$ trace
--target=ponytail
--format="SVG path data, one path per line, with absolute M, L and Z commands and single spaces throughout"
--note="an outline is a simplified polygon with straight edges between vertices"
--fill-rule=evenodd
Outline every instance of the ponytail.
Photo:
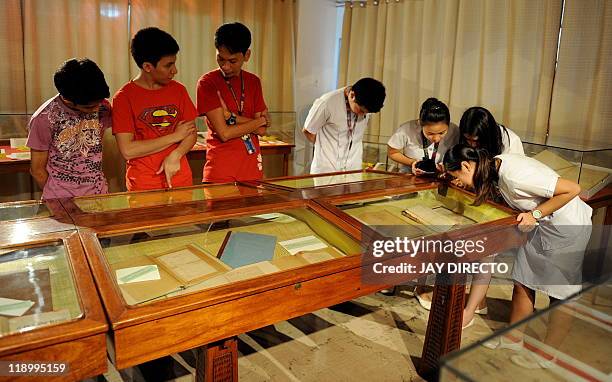
M 483 149 L 475 149 L 469 146 L 461 144 L 457 144 L 450 149 L 445 155 L 443 163 L 447 171 L 455 171 L 460 170 L 462 162 L 474 162 L 476 166 L 473 178 L 473 182 L 476 198 L 473 205 L 478 206 L 488 199 L 493 200 L 496 194 L 496 189 L 498 181 L 498 175 L 495 163 L 495 159 L 491 157 L 487 151 Z

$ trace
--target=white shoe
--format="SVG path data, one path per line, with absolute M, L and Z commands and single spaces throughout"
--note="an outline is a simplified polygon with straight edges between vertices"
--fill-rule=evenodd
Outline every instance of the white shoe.
M 547 369 L 552 368 L 555 364 L 556 358 L 550 359 L 550 360 L 542 357 L 537 354 L 533 353 L 528 353 L 524 354 L 517 354 L 510 357 L 511 361 L 515 364 L 521 367 L 528 369 Z
M 478 309 L 478 307 L 475 311 L 476 314 L 483 315 L 487 315 L 488 313 L 488 306 L 483 307 L 485 308 Z
M 504 337 L 496 338 L 485 342 L 481 345 L 489 349 L 495 350 L 500 349 L 506 349 L 510 350 L 519 351 L 523 349 L 523 340 L 516 342 L 511 341 L 507 340 L 504 340 Z
M 393 296 L 395 293 L 395 287 L 393 287 L 389 289 L 382 289 L 377 292 L 380 293 L 386 296 Z
M 416 297 L 420 305 L 425 309 L 429 311 L 431 310 L 432 302 L 429 300 L 427 300 L 422 297 L 421 297 L 419 293 L 415 293 L 415 297 Z

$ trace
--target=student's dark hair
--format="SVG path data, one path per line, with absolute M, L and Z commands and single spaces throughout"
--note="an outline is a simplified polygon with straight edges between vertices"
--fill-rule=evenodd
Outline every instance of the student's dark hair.
M 367 109 L 368 113 L 378 113 L 383 106 L 386 95 L 385 86 L 378 80 L 371 78 L 362 78 L 354 83 L 351 88 L 355 95 L 355 100 L 357 104 Z
M 168 33 L 156 27 L 149 27 L 140 30 L 133 36 L 130 47 L 132 56 L 139 68 L 146 62 L 148 62 L 155 66 L 163 57 L 167 56 L 176 55 L 179 51 L 179 46 L 176 40 Z
M 501 130 L 490 111 L 482 107 L 471 107 L 464 112 L 461 118 L 460 124 L 461 142 L 466 144 L 465 134 L 478 137 L 479 148 L 486 149 L 492 157 L 501 154 L 504 149 L 501 132 Z
M 96 63 L 89 59 L 85 58 L 74 58 L 64 62 L 54 73 L 54 83 L 60 95 L 64 98 L 78 105 L 87 105 L 93 102 L 101 100 L 110 97 L 109 88 L 104 77 L 103 73 Z
M 244 24 L 238 22 L 228 23 L 222 25 L 215 31 L 214 42 L 216 49 L 224 47 L 232 54 L 241 53 L 245 55 L 251 44 L 251 34 L 248 28 Z
M 426 125 L 439 123 L 442 122 L 448 125 L 450 124 L 450 113 L 448 108 L 446 104 L 436 98 L 431 97 L 426 100 L 422 105 L 419 114 L 419 119 L 422 126 Z
M 491 157 L 489 153 L 483 149 L 475 149 L 469 146 L 462 144 L 457 144 L 447 151 L 444 157 L 443 163 L 446 171 L 455 171 L 460 170 L 462 162 L 467 161 L 468 162 L 472 161 L 476 163 L 476 167 L 473 178 L 473 184 L 476 195 L 474 205 L 479 205 L 488 199 L 493 200 L 495 196 L 498 179 L 498 174 L 495 163 L 495 158 Z

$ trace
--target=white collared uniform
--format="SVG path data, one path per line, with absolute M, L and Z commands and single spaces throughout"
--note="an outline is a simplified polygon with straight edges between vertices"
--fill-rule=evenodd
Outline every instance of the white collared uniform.
M 504 146 L 504 151 L 503 149 L 502 154 L 517 154 L 524 155 L 524 149 L 520 137 L 515 133 L 511 130 L 504 126 L 498 125 L 502 139 L 502 142 Z
M 347 124 L 347 112 L 344 92 L 345 87 L 325 94 L 316 100 L 310 110 L 305 122 L 304 129 L 309 132 L 316 135 L 314 155 L 310 170 L 310 174 L 315 174 L 342 171 L 357 170 L 362 168 L 362 160 L 363 150 L 362 139 L 369 120 L 369 115 L 359 117 L 353 129 L 352 138 Z M 355 114 L 351 112 L 351 124 L 354 123 Z
M 542 291 L 550 296 L 560 299 L 564 299 L 580 291 L 583 259 L 585 250 L 590 237 L 592 226 L 591 218 L 592 209 L 577 196 L 550 215 L 540 219 L 540 224 L 529 234 L 527 243 L 519 249 L 513 271 L 513 279 L 533 289 Z M 499 172 L 499 189 L 506 202 L 513 208 L 525 212 L 531 211 L 553 196 L 559 175 L 547 166 L 532 158 L 518 154 L 502 154 L 497 156 L 501 161 Z
M 418 120 L 411 120 L 400 125 L 388 141 L 388 146 L 398 150 L 402 150 L 403 154 L 407 157 L 420 160 L 424 157 L 422 134 L 422 128 Z M 438 145 L 438 149 L 434 163 L 442 163 L 445 153 L 453 146 L 459 142 L 459 128 L 455 124 L 451 122 L 447 133 Z M 400 163 L 400 171 L 403 172 L 411 173 L 412 167 Z M 434 149 L 433 143 L 427 147 L 429 158 L 432 157 Z

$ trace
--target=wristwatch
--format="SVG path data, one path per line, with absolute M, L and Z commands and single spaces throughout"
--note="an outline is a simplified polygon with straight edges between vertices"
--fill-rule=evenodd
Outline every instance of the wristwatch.
M 236 115 L 232 112 L 231 114 L 230 112 L 230 116 L 226 121 L 227 125 L 236 125 Z
M 533 217 L 537 220 L 540 220 L 538 219 L 542 218 L 542 212 L 540 210 L 536 209 L 531 212 L 531 213 Z

